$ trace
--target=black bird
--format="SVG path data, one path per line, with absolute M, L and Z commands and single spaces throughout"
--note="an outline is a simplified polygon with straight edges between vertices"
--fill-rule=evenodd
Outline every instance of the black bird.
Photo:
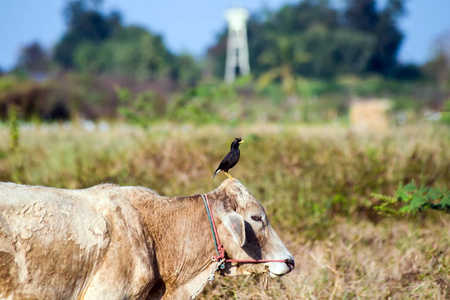
M 230 152 L 224 157 L 216 171 L 214 173 L 212 177 L 213 179 L 219 172 L 223 171 L 228 178 L 233 179 L 231 175 L 228 171 L 236 165 L 239 160 L 240 156 L 240 152 L 239 147 L 240 144 L 246 142 L 240 139 L 242 138 L 235 138 L 233 142 L 231 143 Z

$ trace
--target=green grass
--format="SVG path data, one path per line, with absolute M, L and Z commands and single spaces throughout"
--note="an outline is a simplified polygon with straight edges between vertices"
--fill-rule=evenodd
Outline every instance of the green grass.
M 45 125 L 37 129 L 22 129 L 20 133 L 20 149 L 15 158 L 23 168 L 20 173 L 22 183 L 68 188 L 82 188 L 105 182 L 149 187 L 164 195 L 185 195 L 209 191 L 217 187 L 226 176 L 210 177 L 235 137 L 240 136 L 247 142 L 241 146 L 241 161 L 231 171 L 265 206 L 272 224 L 296 259 L 297 267 L 291 274 L 279 279 L 271 280 L 267 291 L 262 288 L 263 278 L 259 276 L 236 278 L 219 278 L 203 292 L 202 299 L 443 299 L 450 297 L 450 238 L 449 234 L 450 220 L 446 213 L 428 212 L 406 217 L 387 217 L 380 215 L 373 209 L 380 202 L 370 194 L 393 195 L 400 182 L 407 183 L 413 180 L 419 185 L 449 188 L 450 177 L 450 130 L 446 127 L 425 125 L 399 128 L 388 132 L 368 133 L 354 132 L 346 128 L 325 126 L 304 127 L 293 125 L 259 124 L 225 127 L 215 125 L 199 126 L 158 123 L 146 129 L 117 124 L 108 132 L 89 132 L 79 128 L 53 130 Z M 9 133 L 7 128 L 1 128 L 0 139 L 5 142 L 0 145 L 0 181 L 12 181 L 15 163 L 8 147 Z

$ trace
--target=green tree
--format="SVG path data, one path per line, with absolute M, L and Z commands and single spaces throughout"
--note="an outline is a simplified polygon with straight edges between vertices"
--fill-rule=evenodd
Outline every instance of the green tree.
M 32 42 L 32 43 L 22 48 L 20 52 L 19 58 L 17 64 L 17 68 L 24 71 L 28 73 L 39 72 L 43 72 L 48 70 L 50 66 L 50 59 L 49 55 L 45 49 L 37 42 Z
M 161 36 L 138 26 L 123 26 L 120 13 L 116 12 L 106 14 L 99 9 L 101 1 L 87 1 L 79 0 L 69 2 L 64 14 L 68 25 L 67 31 L 55 47 L 54 58 L 63 69 L 72 69 L 86 73 L 101 74 L 116 74 L 127 77 L 146 78 L 165 77 L 188 84 L 193 84 L 199 80 L 201 73 L 197 62 L 191 57 L 187 55 L 176 56 L 167 49 Z
M 397 21 L 404 13 L 404 0 L 388 0 L 383 9 L 377 10 L 377 0 L 349 0 L 344 14 L 346 23 L 350 28 L 356 31 L 361 31 L 371 36 L 376 40 L 373 46 L 373 53 L 367 67 L 367 71 L 377 73 L 384 75 L 392 75 L 397 66 L 397 55 L 403 39 L 403 35 L 397 25 Z
M 374 33 L 378 23 L 379 18 L 378 13 L 376 7 L 376 0 L 347 0 L 347 5 L 348 7 L 344 14 L 345 20 L 350 28 L 354 30 L 367 32 L 368 33 Z
M 249 41 L 250 63 L 252 73 L 258 78 L 264 74 L 265 82 L 270 78 L 276 78 L 282 82 L 292 82 L 291 78 L 298 76 L 329 78 L 345 74 L 358 75 L 369 73 L 378 73 L 386 76 L 393 75 L 398 66 L 397 55 L 403 36 L 397 25 L 397 21 L 404 13 L 403 0 L 388 0 L 386 4 L 382 9 L 378 8 L 379 1 L 373 0 L 348 0 L 345 6 L 336 9 L 328 0 L 305 0 L 296 4 L 286 5 L 278 11 L 253 15 L 247 24 Z M 219 35 L 217 44 L 210 48 L 208 52 L 209 65 L 216 76 L 222 77 L 226 50 L 226 29 Z
M 130 26 L 121 29 L 116 35 L 104 44 L 104 50 L 109 60 L 106 67 L 106 71 L 110 73 L 115 73 L 138 77 L 152 77 L 163 74 L 168 72 L 168 66 L 173 56 L 166 48 L 164 44 L 161 36 L 152 34 L 143 28 L 135 26 Z
M 306 49 L 308 46 L 304 39 L 304 35 L 311 27 L 318 26 L 323 27 L 327 30 L 337 27 L 338 21 L 338 11 L 330 7 L 328 1 L 320 1 L 309 0 L 300 2 L 296 5 L 287 5 L 281 8 L 278 12 L 270 14 L 264 19 L 259 19 L 256 15 L 249 23 L 248 29 L 250 58 L 250 64 L 252 68 L 252 72 L 258 77 L 262 74 L 276 67 L 281 67 L 281 61 L 284 66 L 282 69 L 287 70 L 286 65 L 291 65 L 292 72 L 303 75 L 312 75 L 310 74 L 305 74 L 300 66 L 307 60 L 311 60 L 318 50 L 316 47 L 310 54 Z
M 303 36 L 306 51 L 311 59 L 298 70 L 301 74 L 323 78 L 330 78 L 337 75 L 352 74 L 362 74 L 366 71 L 367 65 L 373 52 L 374 38 L 356 31 L 345 29 L 330 30 L 321 25 L 315 25 L 308 29 Z
M 301 36 L 274 36 L 272 38 L 273 42 L 270 48 L 260 54 L 258 58 L 259 63 L 268 67 L 268 70 L 261 75 L 258 80 L 258 84 L 261 89 L 263 87 L 277 79 L 281 82 L 283 90 L 289 95 L 295 94 L 295 88 L 296 74 L 295 69 L 298 69 L 304 62 L 308 61 L 308 54 L 304 52 L 304 47 L 302 41 Z
M 98 44 L 110 37 L 114 32 L 120 28 L 120 13 L 114 12 L 110 15 L 105 15 L 100 12 L 98 6 L 101 1 L 78 1 L 70 1 L 65 11 L 65 16 L 68 29 L 56 46 L 54 50 L 54 59 L 59 65 L 66 69 L 70 69 L 74 67 L 74 57 L 78 47 L 85 43 L 93 43 Z
M 110 61 L 110 54 L 106 50 L 103 44 L 99 45 L 91 42 L 86 42 L 79 45 L 76 49 L 74 56 L 74 67 L 78 70 L 84 72 L 95 74 L 101 73 L 106 70 Z
M 198 62 L 190 55 L 186 54 L 182 54 L 173 58 L 171 65 L 170 78 L 177 82 L 190 86 L 193 86 L 199 82 L 202 76 L 202 72 Z

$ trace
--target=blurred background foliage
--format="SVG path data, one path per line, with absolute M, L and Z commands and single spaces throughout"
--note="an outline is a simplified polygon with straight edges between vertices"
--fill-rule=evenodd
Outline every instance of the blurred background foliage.
M 447 34 L 437 40 L 434 56 L 424 65 L 402 64 L 396 59 L 404 36 L 397 22 L 405 13 L 405 0 L 388 0 L 383 6 L 376 0 L 348 0 L 338 7 L 325 0 L 306 0 L 284 6 L 277 11 L 263 10 L 252 15 L 248 22 L 248 30 L 251 76 L 229 86 L 222 84 L 225 61 L 227 28 L 218 33 L 216 41 L 202 57 L 194 57 L 186 53 L 172 53 L 166 46 L 162 36 L 136 25 L 125 25 L 119 11 L 106 11 L 102 9 L 102 1 L 75 0 L 67 2 L 64 14 L 67 26 L 65 33 L 52 49 L 46 49 L 35 41 L 22 48 L 15 68 L 11 72 L 0 74 L 0 118 L 5 119 L 9 105 L 19 106 L 21 119 L 50 121 L 84 119 L 95 120 L 138 120 L 142 123 L 145 118 L 135 116 L 141 101 L 150 101 L 145 110 L 149 122 L 160 119 L 201 123 L 240 120 L 256 121 L 339 122 L 347 119 L 348 107 L 352 99 L 367 98 L 387 98 L 392 101 L 394 110 L 421 113 L 425 110 L 445 109 L 450 97 L 450 48 Z M 116 92 L 120 89 L 127 89 L 130 94 L 125 100 Z

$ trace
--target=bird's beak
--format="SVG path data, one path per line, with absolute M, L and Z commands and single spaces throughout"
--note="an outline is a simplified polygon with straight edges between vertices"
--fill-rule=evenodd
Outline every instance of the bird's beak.
M 246 142 L 243 140 L 238 143 L 240 144 Z

